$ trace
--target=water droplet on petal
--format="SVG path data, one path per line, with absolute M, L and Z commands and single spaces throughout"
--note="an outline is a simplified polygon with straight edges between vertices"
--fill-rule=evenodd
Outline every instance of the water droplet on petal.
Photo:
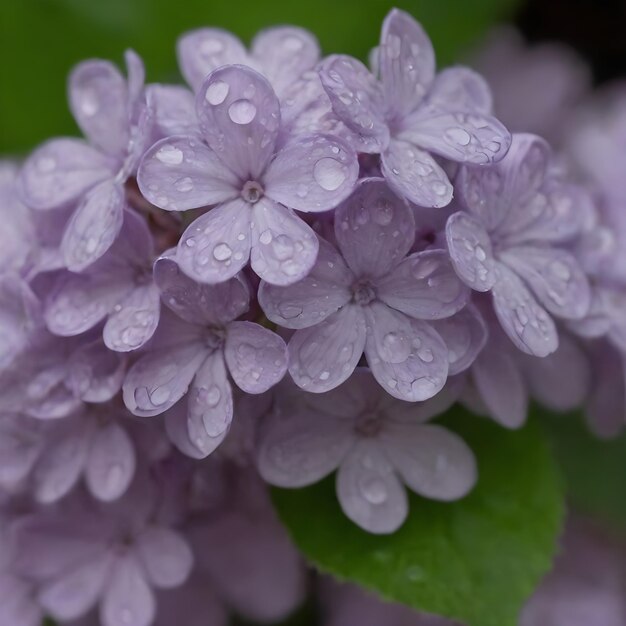
M 313 173 L 316 181 L 322 188 L 328 191 L 333 191 L 339 188 L 344 182 L 346 178 L 345 168 L 343 164 L 331 157 L 324 157 L 315 164 Z
M 230 87 L 226 82 L 222 81 L 217 81 L 211 84 L 210 84 L 206 91 L 205 96 L 206 101 L 210 104 L 214 106 L 221 104 L 226 98 L 229 92 Z
M 216 260 L 221 261 L 225 261 L 229 259 L 232 255 L 232 251 L 228 244 L 224 243 L 219 243 L 214 247 L 213 251 L 213 255 Z
M 464 129 L 459 127 L 452 127 L 445 131 L 445 138 L 451 143 L 456 144 L 462 146 L 466 146 L 470 144 L 471 138 L 470 134 Z
M 177 180 L 174 184 L 175 188 L 180 192 L 184 193 L 188 192 L 192 190 L 194 186 L 193 181 L 190 177 L 184 177 Z
M 381 505 L 387 500 L 388 494 L 386 485 L 380 478 L 374 478 L 364 482 L 361 486 L 362 494 L 369 503 L 375 505 Z
M 232 103 L 229 108 L 228 111 L 230 119 L 235 123 L 241 125 L 246 125 L 253 121 L 257 113 L 256 106 L 250 101 L 243 98 Z
M 183 161 L 183 155 L 182 151 L 174 146 L 170 145 L 165 145 L 159 149 L 156 154 L 156 158 L 161 162 L 167 165 L 180 165 Z

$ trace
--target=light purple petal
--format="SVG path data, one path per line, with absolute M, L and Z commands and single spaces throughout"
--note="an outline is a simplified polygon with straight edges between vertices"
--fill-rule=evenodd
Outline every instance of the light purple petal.
M 320 55 L 319 44 L 313 35 L 304 29 L 291 26 L 283 26 L 266 29 L 256 35 L 251 45 L 251 54 L 280 97 L 289 86 L 302 76 L 304 72 L 312 69 L 318 61 Z
M 14 490 L 28 476 L 45 447 L 44 428 L 42 423 L 20 414 L 8 412 L 5 408 L 0 419 L 0 486 L 6 490 Z
M 382 434 L 383 444 L 389 458 L 407 486 L 417 493 L 427 498 L 444 501 L 452 501 L 464 497 L 475 486 L 477 479 L 477 470 L 475 458 L 470 448 L 458 435 L 439 425 L 427 425 L 416 423 L 395 424 Z
M 496 279 L 496 263 L 494 259 L 490 237 L 479 220 L 468 212 L 457 212 L 449 217 L 445 227 L 446 239 L 451 260 L 455 270 L 461 279 L 474 290 L 483 292 L 491 289 Z
M 70 108 L 78 125 L 91 143 L 106 153 L 118 158 L 124 155 L 129 140 L 129 109 L 128 104 L 129 96 L 126 81 L 117 68 L 108 61 L 88 60 L 77 65 L 70 74 L 68 89 Z
M 368 329 L 365 351 L 369 367 L 379 384 L 391 395 L 402 400 L 411 401 L 420 401 L 429 399 L 442 389 L 447 379 L 448 369 L 447 347 L 431 325 L 425 322 L 409 318 L 381 303 L 374 302 L 366 309 Z
M 310 392 L 321 393 L 335 388 L 347 379 L 353 372 L 363 352 L 366 334 L 364 315 L 360 307 L 348 304 L 318 325 L 296 331 L 289 343 L 289 372 L 297 385 Z
M 111 423 L 98 429 L 93 437 L 85 470 L 86 483 L 93 496 L 102 501 L 109 502 L 117 499 L 125 493 L 135 473 L 136 461 L 136 455 L 134 446 L 127 432 L 119 424 Z
M 33 596 L 32 584 L 22 579 L 7 572 L 3 572 L 0 576 L 0 620 L 4 623 L 16 626 L 40 626 L 44 618 L 42 614 L 42 610 L 39 604 Z
M 149 626 L 153 623 L 156 613 L 156 603 L 153 592 L 147 583 L 141 567 L 133 555 L 127 554 L 119 557 L 111 573 L 105 593 L 100 606 L 100 619 L 103 626 L 118 626 L 122 623 L 126 626 Z
M 382 172 L 385 178 L 394 191 L 402 197 L 419 206 L 439 208 L 448 205 L 452 199 L 453 189 L 445 172 L 432 156 L 425 151 L 411 144 L 404 141 L 393 140 L 386 151 L 382 153 Z
M 408 256 L 377 283 L 377 292 L 379 299 L 392 308 L 414 318 L 432 320 L 445 318 L 455 314 L 465 306 L 469 297 L 469 290 L 459 279 L 453 269 L 447 253 L 442 250 L 428 250 Z
M 357 186 L 354 192 L 335 212 L 335 235 L 340 249 L 348 265 L 357 277 L 372 278 L 386 275 L 409 252 L 414 241 L 415 226 L 413 213 L 405 201 L 394 194 L 383 179 L 372 178 L 361 181 Z
M 396 116 L 402 117 L 414 110 L 420 102 L 433 80 L 435 73 L 435 55 L 430 39 L 419 23 L 410 14 L 394 8 L 386 17 L 383 24 L 378 55 L 381 78 L 390 112 Z
M 385 149 L 389 141 L 389 132 L 385 118 L 385 102 L 382 88 L 366 67 L 358 60 L 345 55 L 333 55 L 326 58 L 321 65 L 319 73 L 322 84 L 331 101 L 334 112 L 343 123 L 354 132 L 365 138 L 370 145 L 369 152 L 378 153 Z
M 450 67 L 438 73 L 426 97 L 428 105 L 441 111 L 462 111 L 488 114 L 492 112 L 492 95 L 488 83 L 480 74 L 466 67 Z
M 567 319 L 581 319 L 588 313 L 591 305 L 591 289 L 586 276 L 575 258 L 565 250 L 535 245 L 510 247 L 501 253 L 500 258 L 528 284 L 542 305 L 552 314 Z
M 235 64 L 246 64 L 248 57 L 246 50 L 240 40 L 225 30 L 214 28 L 202 28 L 184 33 L 177 42 L 177 54 L 180 70 L 188 84 L 196 91 L 200 89 L 203 82 L 209 73 L 221 66 Z
M 163 256 L 156 261 L 154 271 L 155 282 L 161 293 L 163 303 L 179 317 L 191 324 L 206 326 L 222 326 L 242 315 L 247 311 L 250 294 L 244 278 L 237 277 L 215 285 L 208 285 L 196 282 L 180 271 L 175 259 Z
M 190 548 L 186 541 L 177 533 L 170 529 L 157 527 L 149 527 L 138 536 L 137 546 L 138 554 L 145 568 L 151 583 L 158 588 L 167 589 L 178 587 L 184 583 L 189 576 L 193 563 L 193 556 Z
M 163 139 L 152 146 L 143 157 L 137 175 L 137 182 L 140 190 L 146 199 L 159 208 L 171 211 L 183 211 L 227 201 L 237 197 L 238 193 L 239 180 L 218 157 L 215 152 L 202 143 L 199 138 L 185 135 L 178 135 Z
M 183 400 L 175 405 L 164 414 L 164 423 L 167 436 L 172 443 L 185 455 L 194 459 L 203 459 L 218 446 L 213 444 L 205 445 L 204 441 L 208 438 L 201 420 L 201 416 L 196 413 L 194 416 L 196 423 L 188 425 L 188 409 L 187 402 Z M 193 432 L 197 442 L 192 441 L 190 431 L 194 431 Z M 221 442 L 222 438 L 217 438 L 217 444 Z
M 337 496 L 343 512 L 356 524 L 367 531 L 376 534 L 389 534 L 395 532 L 404 522 L 408 514 L 408 499 L 404 488 L 389 461 L 376 444 L 366 439 L 358 443 L 340 465 L 336 481 Z
M 498 278 L 492 290 L 493 296 L 494 308 L 502 327 L 513 343 L 522 351 L 535 356 L 543 357 L 555 351 L 558 346 L 558 335 L 554 322 L 548 314 L 538 303 L 516 274 L 502 264 L 498 264 Z
M 33 152 L 22 167 L 18 180 L 19 190 L 23 200 L 30 208 L 43 210 L 60 207 L 78 199 L 84 193 L 97 184 L 113 176 L 115 165 L 113 161 L 81 140 L 75 139 L 55 139 L 44 144 Z
M 196 117 L 195 102 L 195 95 L 185 87 L 174 85 L 151 84 L 146 89 L 146 99 L 154 117 L 154 123 L 161 138 L 176 135 L 200 135 L 199 125 Z
M 266 195 L 277 202 L 300 211 L 311 212 L 322 212 L 333 208 L 350 195 L 358 178 L 359 166 L 356 153 L 346 142 L 328 135 L 318 134 L 293 139 L 280 151 L 269 165 L 263 179 Z
M 224 353 L 225 359 L 231 375 L 238 386 L 247 393 L 257 394 L 265 392 L 279 382 L 284 376 L 287 370 L 287 348 L 282 338 L 272 331 L 252 322 L 242 321 L 228 324 Z
M 272 321 L 284 327 L 293 329 L 304 328 L 318 324 L 351 300 L 350 288 L 355 278 L 345 265 L 344 260 L 334 247 L 323 239 L 319 239 L 319 251 L 315 264 L 307 276 L 298 282 L 284 287 L 261 282 L 258 293 L 258 300 L 266 316 Z
M 488 344 L 478 357 L 472 367 L 471 374 L 482 401 L 487 408 L 491 417 L 499 423 L 508 428 L 518 428 L 523 425 L 526 420 L 528 409 L 528 392 L 519 367 L 509 352 L 496 344 Z
M 280 123 L 280 104 L 270 84 L 262 75 L 250 68 L 242 65 L 231 65 L 215 69 L 203 83 L 197 95 L 196 105 L 198 117 L 203 134 L 208 144 L 219 156 L 223 163 L 241 178 L 241 182 L 258 179 L 266 167 L 274 150 Z
M 83 201 L 72 215 L 66 227 L 61 244 L 61 250 L 64 261 L 68 269 L 78 272 L 83 270 L 100 258 L 111 246 L 121 230 L 124 219 L 124 208 L 125 204 L 123 188 L 114 181 L 105 181 L 92 189 L 85 197 Z
M 140 348 L 152 337 L 157 327 L 160 316 L 160 294 L 157 288 L 152 284 L 134 286 L 136 287 L 117 302 L 108 318 L 103 330 L 103 337 L 105 345 L 112 350 L 120 352 L 128 352 Z
M 176 403 L 181 397 L 185 395 L 196 373 L 206 356 L 203 346 L 193 341 L 170 349 L 166 348 L 146 353 L 130 369 L 124 382 L 123 389 L 124 402 L 131 413 L 141 416 L 153 416 L 162 413 Z
M 318 240 L 313 230 L 291 210 L 268 199 L 261 199 L 253 207 L 251 265 L 256 274 L 268 283 L 276 285 L 290 285 L 304 278 L 314 265 L 318 251 Z

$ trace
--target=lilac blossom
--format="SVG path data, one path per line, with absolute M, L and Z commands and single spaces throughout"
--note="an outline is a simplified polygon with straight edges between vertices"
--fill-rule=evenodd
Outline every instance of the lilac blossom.
M 321 134 L 297 138 L 277 149 L 276 143 L 280 126 L 280 108 L 278 99 L 267 80 L 255 71 L 243 66 L 225 66 L 212 72 L 203 83 L 196 100 L 197 112 L 206 145 L 195 136 L 175 136 L 158 141 L 144 156 L 138 175 L 139 187 L 146 198 L 155 205 L 170 211 L 183 211 L 209 205 L 218 205 L 194 221 L 183 234 L 178 245 L 178 257 L 182 269 L 198 281 L 216 283 L 230 279 L 245 266 L 250 258 L 255 273 L 273 284 L 290 284 L 305 276 L 316 260 L 317 242 L 313 230 L 292 211 L 317 212 L 332 209 L 350 194 L 358 175 L 358 164 L 354 151 L 340 139 Z
M 35 150 L 23 166 L 19 178 L 21 196 L 26 205 L 38 211 L 46 211 L 73 205 L 77 207 L 68 222 L 61 243 L 61 251 L 66 266 L 73 271 L 83 270 L 99 258 L 109 249 L 122 227 L 124 209 L 126 205 L 124 183 L 134 172 L 151 136 L 150 119 L 143 97 L 144 71 L 143 63 L 133 51 L 126 51 L 128 80 L 124 79 L 117 68 L 109 62 L 97 60 L 84 61 L 74 68 L 70 76 L 68 90 L 71 110 L 87 141 L 69 138 L 53 139 Z
M 361 139 L 359 151 L 380 154 L 383 175 L 395 191 L 417 205 L 428 207 L 443 207 L 451 201 L 453 188 L 446 174 L 433 155 L 471 165 L 487 165 L 498 161 L 504 157 L 510 145 L 510 134 L 491 114 L 491 96 L 485 81 L 473 71 L 463 68 L 451 68 L 435 76 L 435 57 L 431 42 L 421 26 L 407 13 L 394 9 L 387 16 L 383 24 L 380 44 L 374 56 L 380 75 L 380 81 L 358 60 L 342 55 L 332 55 L 321 63 L 320 76 L 338 118 Z
M 335 211 L 334 231 L 340 252 L 322 239 L 316 264 L 305 279 L 293 285 L 282 287 L 262 282 L 259 291 L 259 301 L 269 319 L 286 328 L 297 329 L 289 343 L 289 371 L 296 384 L 306 390 L 318 393 L 335 388 L 350 376 L 364 351 L 375 378 L 388 393 L 403 400 L 424 400 L 436 394 L 444 385 L 449 369 L 447 346 L 431 322 L 450 317 L 459 311 L 467 301 L 468 291 L 456 277 L 444 250 L 429 250 L 407 255 L 413 244 L 415 230 L 412 212 L 405 202 L 393 194 L 383 179 L 364 179 L 350 198 Z
M 365 369 L 359 368 L 348 381 L 336 389 L 322 394 L 308 394 L 296 389 L 290 391 L 285 387 L 277 397 L 276 406 L 260 434 L 258 465 L 261 474 L 266 481 L 277 486 L 293 488 L 312 484 L 337 470 L 336 486 L 339 502 L 344 512 L 352 521 L 369 532 L 382 534 L 391 533 L 402 525 L 408 514 L 408 499 L 403 484 L 420 495 L 436 500 L 449 501 L 463 498 L 476 483 L 476 467 L 473 453 L 459 437 L 441 426 L 427 423 L 430 419 L 443 412 L 455 402 L 456 394 L 447 389 L 428 401 L 420 404 L 406 403 L 393 398 L 372 384 L 371 374 Z
M 217 285 L 205 285 L 197 283 L 182 273 L 173 257 L 163 256 L 155 263 L 155 279 L 164 304 L 174 313 L 168 315 L 155 347 L 139 358 L 129 371 L 123 385 L 124 401 L 131 412 L 140 416 L 153 416 L 165 412 L 185 396 L 187 426 L 191 442 L 205 456 L 214 450 L 228 432 L 233 413 L 232 389 L 227 372 L 243 391 L 254 394 L 262 393 L 282 379 L 287 365 L 286 346 L 279 336 L 255 323 L 236 319 L 248 311 L 250 293 L 244 278 L 239 276 Z
M 452 263 L 460 278 L 473 289 L 480 292 L 491 292 L 495 311 L 502 327 L 518 349 L 529 354 L 543 357 L 555 351 L 558 345 L 558 334 L 551 315 L 567 319 L 580 319 L 588 312 L 591 298 L 588 280 L 576 258 L 559 244 L 574 238 L 580 229 L 575 198 L 568 187 L 551 178 L 547 172 L 550 154 L 547 144 L 537 136 L 516 134 L 507 157 L 490 169 L 462 168 L 457 183 L 465 209 L 450 216 L 446 225 L 446 236 Z
M 44 618 L 43 612 L 36 599 L 33 585 L 20 577 L 7 572 L 0 571 L 0 623 L 16 626 L 41 626 Z

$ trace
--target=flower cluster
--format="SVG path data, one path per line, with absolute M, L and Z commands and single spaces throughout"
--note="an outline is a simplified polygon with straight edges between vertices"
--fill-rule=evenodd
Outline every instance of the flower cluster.
M 248 51 L 232 34 L 208 27 L 182 35 L 176 52 L 187 85 L 145 84 L 143 63 L 133 51 L 126 52 L 126 77 L 109 61 L 84 61 L 69 76 L 69 106 L 85 138 L 56 138 L 45 143 L 19 164 L 3 163 L 0 174 L 0 445 L 0 623 L 35 626 L 48 614 L 60 624 L 118 626 L 225 625 L 229 611 L 264 621 L 282 618 L 301 601 L 306 570 L 272 510 L 267 484 L 296 489 L 336 472 L 337 503 L 354 523 L 372 533 L 394 533 L 409 515 L 408 490 L 437 501 L 463 498 L 481 477 L 469 445 L 435 419 L 458 401 L 512 429 L 523 425 L 531 398 L 560 412 L 585 405 L 595 431 L 611 435 L 624 422 L 626 343 L 626 227 L 623 145 L 614 136 L 626 132 L 626 99 L 620 94 L 589 104 L 557 154 L 540 135 L 510 132 L 494 115 L 489 83 L 473 70 L 456 66 L 437 73 L 429 37 L 410 15 L 395 9 L 386 18 L 369 68 L 345 54 L 322 58 L 315 37 L 300 28 L 282 27 L 260 32 Z

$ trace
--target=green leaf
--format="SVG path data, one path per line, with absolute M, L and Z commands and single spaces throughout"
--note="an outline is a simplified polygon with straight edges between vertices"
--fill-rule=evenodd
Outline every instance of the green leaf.
M 456 503 L 439 503 L 412 496 L 409 519 L 398 532 L 390 536 L 373 536 L 357 528 L 340 511 L 331 479 L 302 490 L 275 490 L 274 497 L 278 510 L 298 546 L 316 567 L 343 580 L 353 581 L 378 592 L 384 597 L 426 611 L 458 619 L 472 626 L 516 626 L 519 609 L 550 567 L 564 511 L 561 479 L 539 426 L 533 422 L 520 431 L 511 432 L 455 409 L 454 416 L 444 422 L 466 439 L 476 453 L 480 474 L 478 487 L 466 498 Z
M 325 53 L 342 52 L 365 58 L 370 48 L 377 44 L 382 19 L 389 9 L 396 5 L 410 12 L 423 22 L 433 39 L 440 64 L 447 64 L 459 57 L 460 52 L 479 38 L 491 24 L 511 13 L 519 0 L 343 0 L 318 0 L 312 2 L 241 0 L 185 0 L 184 4 L 170 0 L 11 0 L 0 3 L 0 57 L 4 60 L 0 75 L 0 153 L 24 150 L 51 136 L 77 132 L 66 105 L 66 76 L 73 64 L 84 58 L 101 57 L 120 62 L 125 48 L 133 46 L 146 60 L 149 81 L 178 80 L 174 47 L 176 38 L 187 29 L 210 25 L 228 28 L 247 42 L 261 28 L 278 24 L 291 23 L 311 29 L 319 38 Z

